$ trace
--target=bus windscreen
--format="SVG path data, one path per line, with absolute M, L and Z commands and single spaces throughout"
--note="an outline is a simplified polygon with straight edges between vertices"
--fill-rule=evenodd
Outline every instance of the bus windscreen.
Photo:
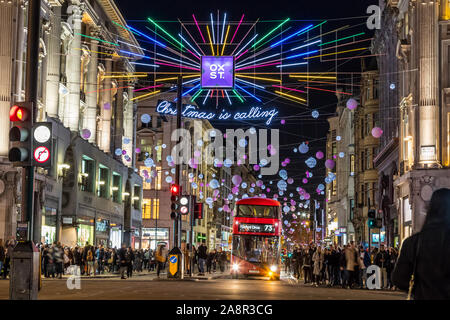
M 240 217 L 265 218 L 277 218 L 278 207 L 268 206 L 255 205 L 251 205 L 241 204 L 243 205 L 238 205 L 238 209 L 237 216 Z

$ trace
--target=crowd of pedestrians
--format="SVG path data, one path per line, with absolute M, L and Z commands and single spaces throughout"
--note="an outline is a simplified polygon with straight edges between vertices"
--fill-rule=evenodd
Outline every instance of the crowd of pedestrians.
M 396 289 L 391 280 L 391 274 L 394 269 L 398 256 L 398 251 L 394 248 L 386 249 L 383 244 L 379 248 L 374 248 L 371 252 L 362 246 L 357 247 L 352 240 L 350 243 L 342 247 L 335 245 L 323 247 L 317 244 L 301 245 L 283 256 L 286 272 L 291 274 L 298 279 L 303 279 L 305 284 L 309 284 L 317 286 L 325 285 L 331 287 L 339 286 L 343 288 L 367 288 L 367 268 L 371 265 L 376 265 L 380 268 L 381 284 L 381 289 Z

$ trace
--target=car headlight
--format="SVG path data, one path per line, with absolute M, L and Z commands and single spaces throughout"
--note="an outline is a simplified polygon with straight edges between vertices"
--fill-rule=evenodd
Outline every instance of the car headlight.
M 232 268 L 233 268 L 234 271 L 238 271 L 239 267 L 239 265 L 237 264 L 233 264 Z
M 277 270 L 277 266 L 273 265 L 270 267 L 270 269 L 272 272 L 276 272 Z

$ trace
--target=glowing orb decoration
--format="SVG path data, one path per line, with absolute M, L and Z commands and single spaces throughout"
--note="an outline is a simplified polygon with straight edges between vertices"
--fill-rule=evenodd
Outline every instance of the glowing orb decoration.
M 231 167 L 233 163 L 231 159 L 225 159 L 224 164 L 224 166 L 229 168 L 230 167 Z
M 294 153 L 297 153 L 298 151 L 297 147 L 296 149 L 295 147 L 293 150 Z
M 319 112 L 317 110 L 313 110 L 311 114 L 313 118 L 317 119 L 319 116 Z
M 259 187 L 261 187 L 263 185 L 263 181 L 259 180 L 256 181 L 256 186 Z
M 352 98 L 347 101 L 346 105 L 348 109 L 353 110 L 357 108 L 358 104 L 358 102 L 354 99 Z
M 197 146 L 200 147 L 202 147 L 204 143 L 203 144 L 203 140 L 198 140 L 197 142 Z
M 280 180 L 277 184 L 278 189 L 281 190 L 286 190 L 287 186 L 287 184 L 284 180 Z
M 247 183 L 246 182 L 242 182 L 241 185 L 241 187 L 245 189 L 246 187 L 247 189 Z
M 240 185 L 242 181 L 242 177 L 239 175 L 234 175 L 232 178 L 232 183 L 235 185 Z
M 91 134 L 91 131 L 88 129 L 83 129 L 81 132 L 81 134 L 82 138 L 86 139 L 90 138 Z
M 259 171 L 260 167 L 259 165 L 255 164 L 253 167 L 254 171 Z
M 145 124 L 148 124 L 151 120 L 151 116 L 148 114 L 142 114 L 141 117 L 141 122 Z
M 256 134 L 256 129 L 253 127 L 252 126 L 249 130 L 250 134 Z
M 110 110 L 111 108 L 111 104 L 108 102 L 106 102 L 103 106 L 104 110 Z
M 326 184 L 329 184 L 333 181 L 328 177 L 326 177 L 324 180 Z
M 197 189 L 198 187 L 198 186 L 194 181 L 193 183 L 192 181 L 191 186 L 193 189 Z
M 132 140 L 128 138 L 124 138 L 123 141 L 124 144 L 129 144 L 131 141 Z
M 288 184 L 292 184 L 294 182 L 293 178 L 288 178 L 287 181 Z
M 290 159 L 288 158 L 287 158 L 283 161 L 287 164 L 291 163 L 290 162 Z
M 341 139 L 341 136 L 337 136 L 336 139 L 337 141 L 341 141 L 342 137 Z
M 172 177 L 171 176 L 167 176 L 165 180 L 167 183 L 172 183 Z
M 121 156 L 122 154 L 122 149 L 118 148 L 115 150 L 115 155 L 117 156 Z
M 323 184 L 319 184 L 318 187 L 319 190 L 321 191 L 325 189 L 325 186 Z
M 339 155 L 340 158 L 344 158 L 345 157 L 345 153 L 344 152 L 340 152 Z
M 195 150 L 194 153 L 194 157 L 200 158 L 199 157 L 201 156 L 201 152 L 199 150 Z
M 126 155 L 127 153 L 127 151 L 126 150 L 122 150 L 122 155 Z
M 308 183 L 308 179 L 304 178 L 302 180 L 303 184 L 304 184 Z
M 286 213 L 287 213 L 291 210 L 290 209 L 288 206 L 284 206 L 283 208 L 283 212 Z
M 335 165 L 335 164 L 334 160 L 329 159 L 325 161 L 325 167 L 329 169 L 333 169 Z
M 304 154 L 308 152 L 309 150 L 309 146 L 303 142 L 299 147 L 298 149 L 300 152 L 300 153 Z
M 383 132 L 383 130 L 382 129 L 378 127 L 374 127 L 371 132 L 373 137 L 376 138 L 380 138 L 382 136 Z
M 260 160 L 260 166 L 263 167 L 268 164 L 268 160 L 264 158 Z
M 238 194 L 239 192 L 239 187 L 235 186 L 232 188 L 232 193 L 234 194 Z
M 282 125 L 283 125 L 287 122 L 283 119 L 280 121 Z
M 140 148 L 136 148 L 135 151 L 135 153 L 140 153 L 141 151 L 141 149 Z
M 213 198 L 209 197 L 205 199 L 205 202 L 208 204 L 212 204 L 213 202 Z
M 309 158 L 305 161 L 306 165 L 310 168 L 314 168 L 316 166 L 317 162 L 315 158 L 311 157 Z
M 390 89 L 393 90 L 397 87 L 396 86 L 395 83 L 391 83 L 390 85 Z

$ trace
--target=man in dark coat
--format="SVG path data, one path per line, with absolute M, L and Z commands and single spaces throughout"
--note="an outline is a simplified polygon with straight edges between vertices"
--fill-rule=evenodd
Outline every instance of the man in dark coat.
M 409 285 L 412 273 L 415 273 L 414 280 L 414 288 L 413 292 L 415 300 L 450 300 L 450 189 L 441 189 L 434 192 L 431 199 L 428 213 L 421 231 L 404 240 L 399 257 L 392 275 L 392 282 L 400 289 L 406 291 L 409 289 Z M 414 271 L 414 260 L 416 263 L 416 267 Z
M 199 268 L 200 274 L 204 274 L 204 267 L 207 257 L 208 257 L 207 252 L 207 248 L 203 243 L 199 246 L 198 251 Z
M 118 253 L 120 269 L 121 279 L 126 279 L 125 277 L 125 273 L 127 270 L 127 265 L 128 267 L 127 260 L 127 250 L 126 245 L 127 244 L 123 243 L 121 249 L 119 249 Z

